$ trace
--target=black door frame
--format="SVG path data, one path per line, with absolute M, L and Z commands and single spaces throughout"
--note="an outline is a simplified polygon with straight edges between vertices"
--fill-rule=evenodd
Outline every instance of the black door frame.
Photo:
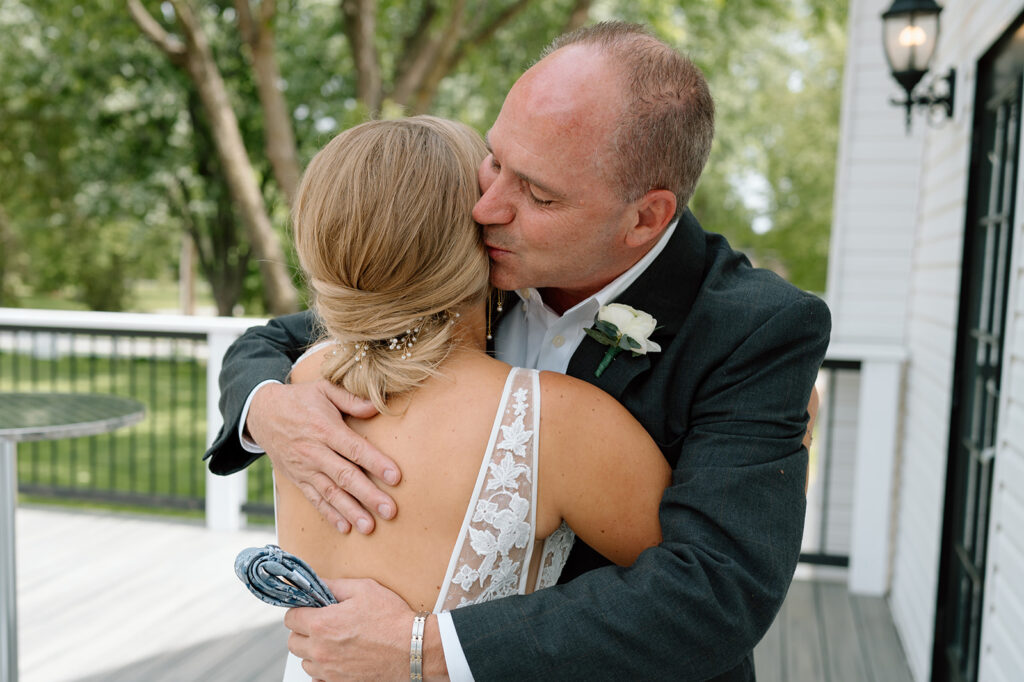
M 1024 24 L 1023 13 L 978 62 L 973 130 L 962 265 L 944 511 L 932 663 L 932 679 L 937 682 L 975 682 L 978 673 L 988 528 L 998 417 L 1003 346 L 1011 270 L 1013 221 L 1021 142 L 1021 79 L 1024 74 L 1024 52 L 1014 35 Z M 999 160 L 1003 168 L 993 168 L 988 155 L 1001 149 L 1005 150 Z

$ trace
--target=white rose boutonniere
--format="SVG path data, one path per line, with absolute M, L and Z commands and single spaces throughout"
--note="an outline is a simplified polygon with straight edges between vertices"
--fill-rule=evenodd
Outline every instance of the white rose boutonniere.
M 609 347 L 594 373 L 599 378 L 617 354 L 623 350 L 629 350 L 634 357 L 651 352 L 658 352 L 662 349 L 657 343 L 650 341 L 649 337 L 655 329 L 657 321 L 649 314 L 624 304 L 613 303 L 602 307 L 599 311 L 594 326 L 583 331 L 600 343 Z

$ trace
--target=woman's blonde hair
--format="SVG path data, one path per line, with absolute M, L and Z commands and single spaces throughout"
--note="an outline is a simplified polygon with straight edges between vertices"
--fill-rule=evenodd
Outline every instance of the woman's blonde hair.
M 482 301 L 488 291 L 489 266 L 479 229 L 470 214 L 479 196 L 477 169 L 487 152 L 479 135 L 463 124 L 426 115 L 404 119 L 368 122 L 340 133 L 314 157 L 303 175 L 293 213 L 294 236 L 299 258 L 314 296 L 314 309 L 326 334 L 340 345 L 323 363 L 322 376 L 385 411 L 388 398 L 414 388 L 431 376 L 453 347 L 453 323 L 460 307 Z

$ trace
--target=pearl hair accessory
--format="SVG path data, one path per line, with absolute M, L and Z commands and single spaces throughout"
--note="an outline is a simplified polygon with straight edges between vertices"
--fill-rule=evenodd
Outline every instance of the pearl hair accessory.
M 404 360 L 411 357 L 412 353 L 412 349 L 418 337 L 417 336 L 420 330 L 420 326 L 418 325 L 411 329 L 407 329 L 403 335 L 399 337 L 394 337 L 389 340 L 388 345 L 388 350 L 402 350 L 401 359 Z M 418 322 L 422 320 L 421 316 L 417 321 Z
M 412 357 L 414 347 L 421 329 L 422 317 L 415 318 L 416 326 L 406 329 L 403 334 L 395 336 L 385 340 L 366 340 L 352 343 L 352 356 L 358 364 L 371 348 L 385 348 L 390 351 L 401 351 L 400 359 L 404 360 Z M 436 315 L 440 317 L 446 317 L 449 325 L 454 325 L 460 316 L 460 312 L 444 311 Z M 328 354 L 333 357 L 337 355 L 339 348 L 338 346 Z M 341 345 L 339 350 L 346 351 L 348 345 Z

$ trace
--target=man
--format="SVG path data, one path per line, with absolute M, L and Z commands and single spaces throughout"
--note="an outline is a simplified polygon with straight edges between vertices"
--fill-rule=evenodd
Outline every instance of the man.
M 491 258 L 493 285 L 518 292 L 520 300 L 503 318 L 495 342 L 499 358 L 515 364 L 567 372 L 601 387 L 625 405 L 657 441 L 675 472 L 660 509 L 663 543 L 643 553 L 632 568 L 613 568 L 583 545 L 574 549 L 559 586 L 531 594 L 468 607 L 427 619 L 423 674 L 484 679 L 753 679 L 752 649 L 766 631 L 783 600 L 798 558 L 805 502 L 806 449 L 802 446 L 809 394 L 827 344 L 830 317 L 823 303 L 764 271 L 755 270 L 718 235 L 704 233 L 686 207 L 707 158 L 713 131 L 713 105 L 703 77 L 689 61 L 636 26 L 611 22 L 563 37 L 513 86 L 487 139 L 492 152 L 480 168 L 482 196 L 474 210 Z M 212 449 L 211 470 L 228 473 L 256 457 L 242 451 L 237 434 L 243 422 L 275 462 L 342 531 L 351 519 L 363 533 L 372 530 L 372 518 L 359 503 L 388 519 L 395 504 L 335 451 L 384 481 L 397 482 L 397 467 L 383 455 L 328 426 L 339 408 L 366 414 L 367 409 L 332 387 L 267 386 L 251 394 L 254 363 L 281 376 L 310 334 L 310 317 L 290 317 L 247 334 L 224 360 L 224 430 Z M 333 581 L 341 605 L 288 612 L 289 647 L 313 677 L 369 676 L 389 679 L 406 675 L 412 613 L 402 600 L 371 580 Z M 622 352 L 599 378 L 594 374 L 606 348 L 584 334 L 600 308 L 615 299 L 657 317 L 658 328 L 651 337 L 662 351 L 634 357 Z

